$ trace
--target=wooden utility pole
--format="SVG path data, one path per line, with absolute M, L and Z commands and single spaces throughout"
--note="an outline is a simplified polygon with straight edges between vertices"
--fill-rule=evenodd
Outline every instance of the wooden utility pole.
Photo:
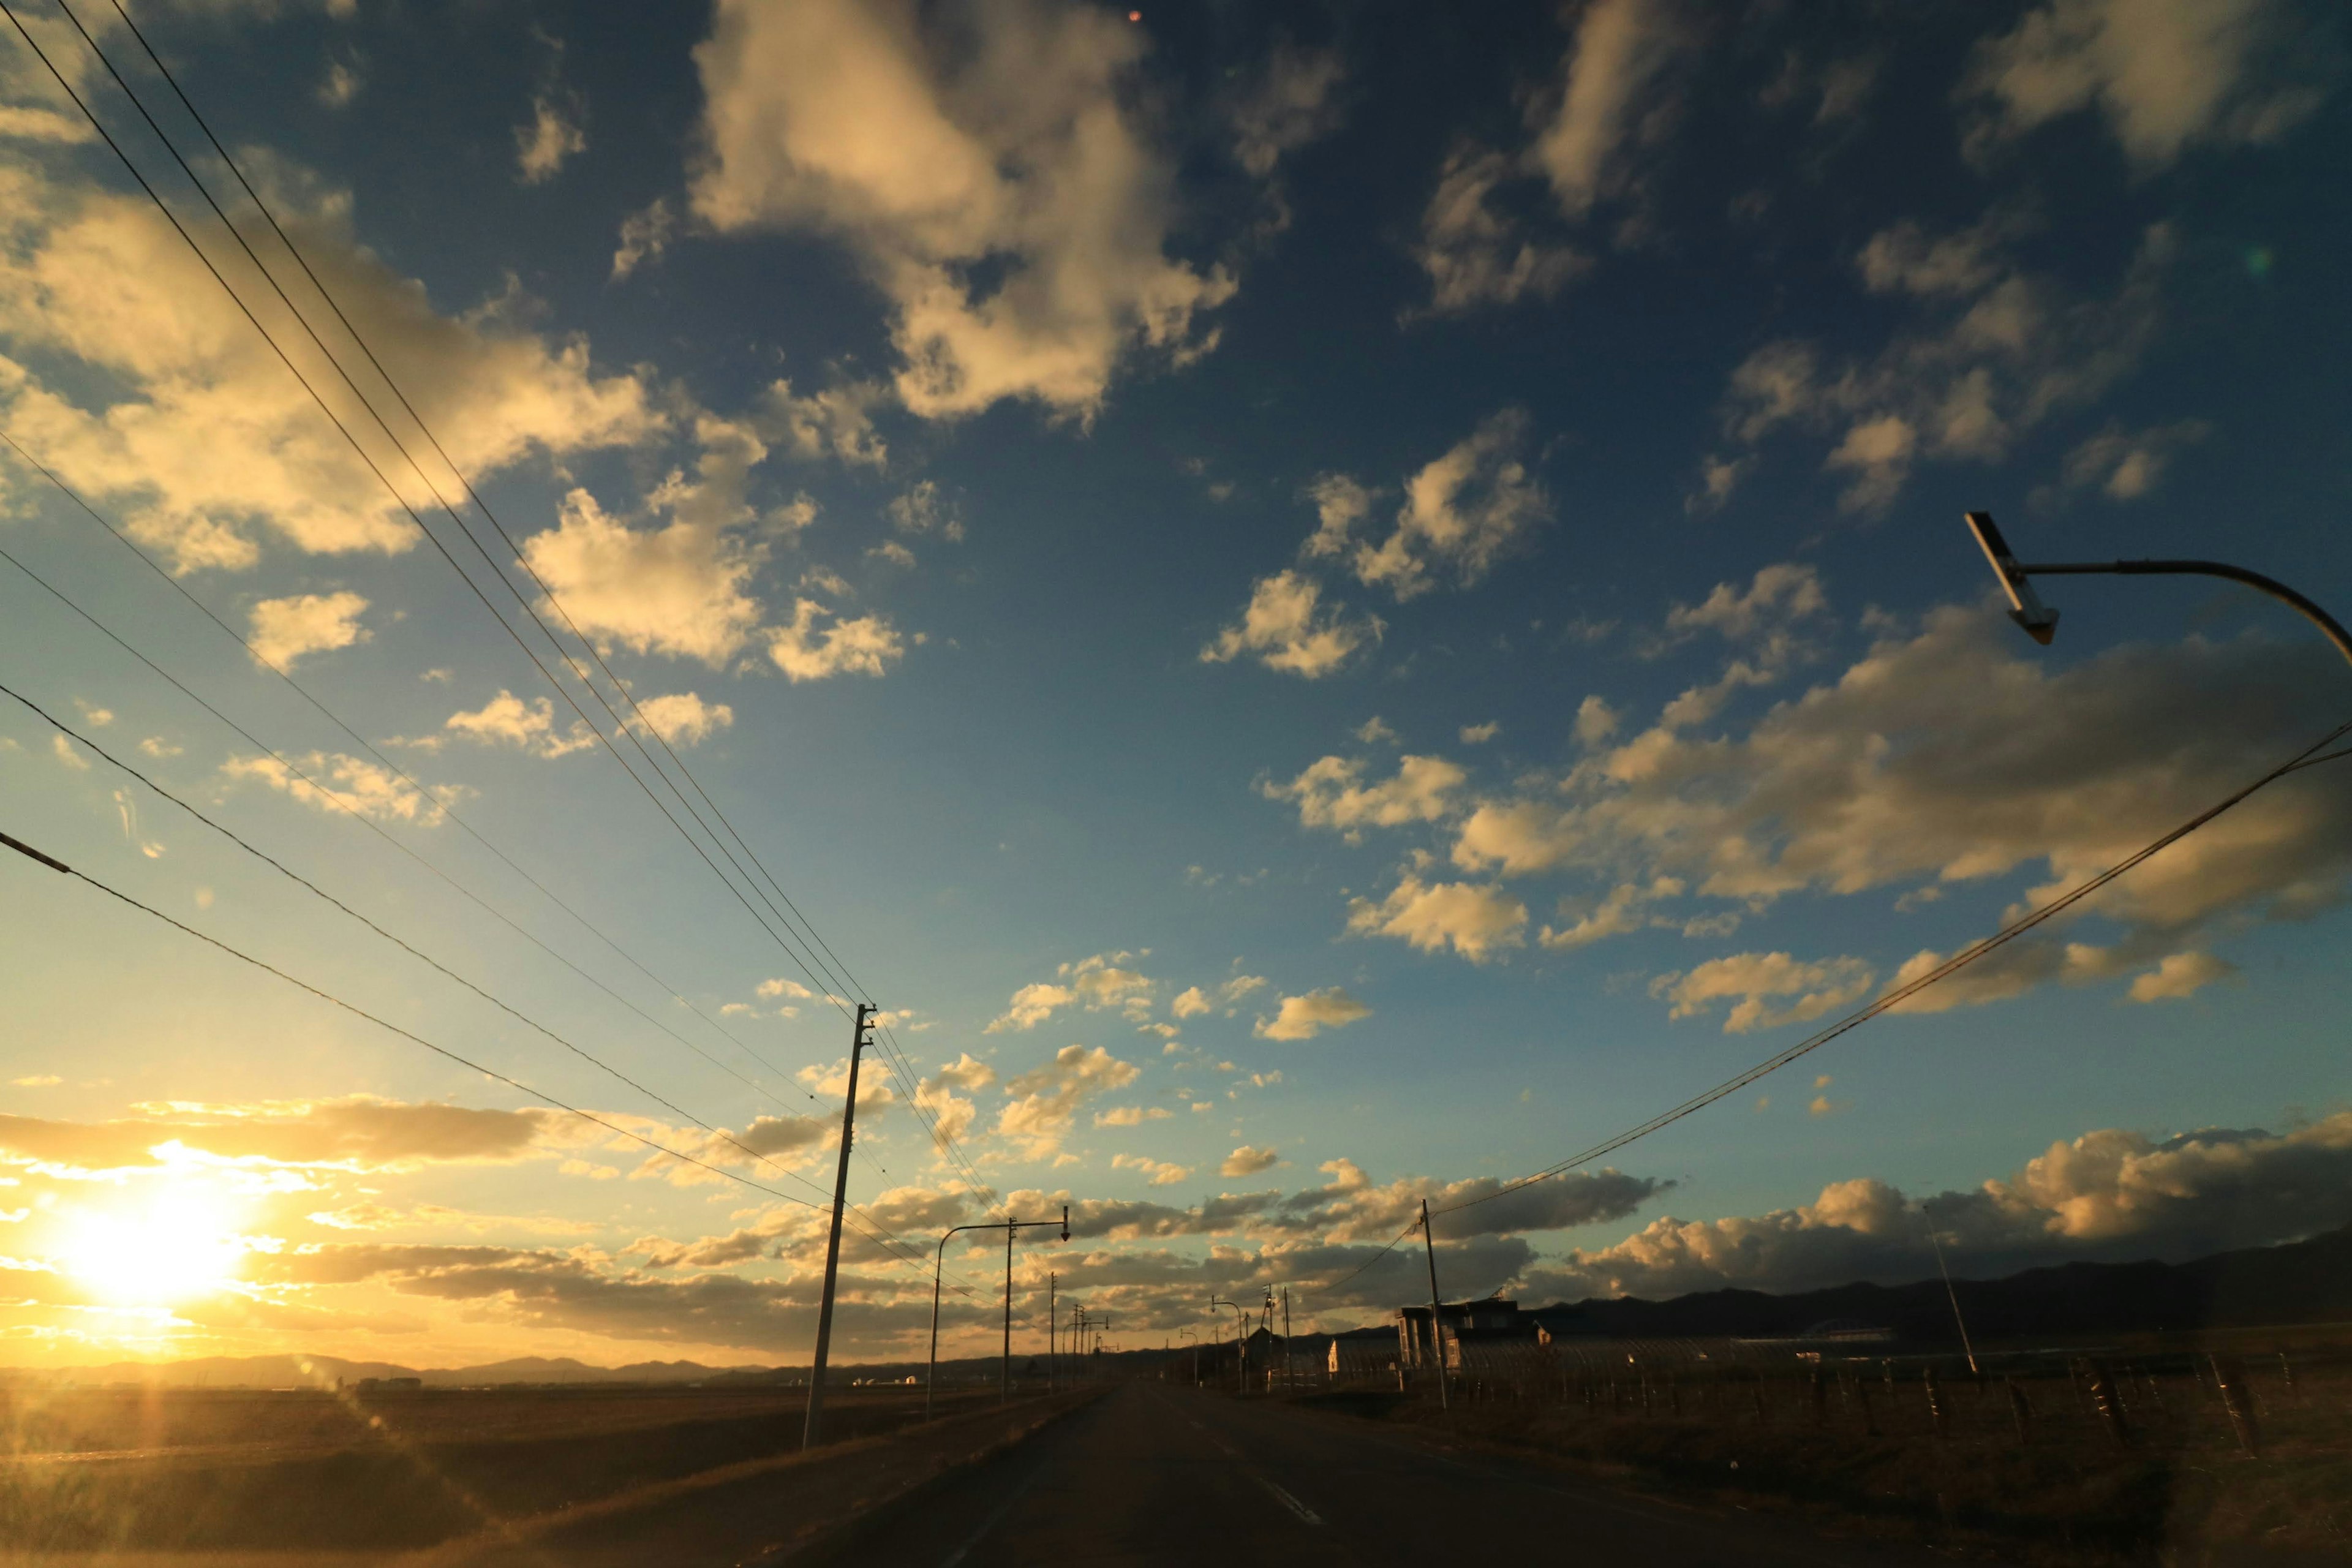
M 1421 1226 L 1423 1231 L 1431 1294 L 1432 1323 L 1431 1348 L 1434 1361 L 1442 1409 L 1450 1409 L 1442 1331 L 1442 1308 L 1433 1258 L 1433 1233 L 1431 1228 L 1426 1199 L 1421 1202 Z
M 1057 1391 L 1057 1369 L 1058 1331 L 1056 1300 L 1056 1275 L 1049 1270 L 1048 1337 L 1048 1356 L 1047 1361 L 1049 1394 Z
M 1006 1226 L 1003 1356 L 1001 1381 L 1001 1403 L 1010 1403 L 1010 1339 L 1013 1251 L 1017 1225 L 1009 1215 Z
M 856 1008 L 835 1182 L 803 1436 L 803 1449 L 814 1448 L 821 1442 L 824 1383 L 834 1309 L 842 1225 L 852 1145 L 859 1067 L 863 1049 L 871 1043 L 869 1033 L 877 1008 L 861 1003 Z

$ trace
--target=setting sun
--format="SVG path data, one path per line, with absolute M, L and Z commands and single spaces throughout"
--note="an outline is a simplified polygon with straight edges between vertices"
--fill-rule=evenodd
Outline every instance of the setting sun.
M 83 1211 L 68 1221 L 58 1259 L 66 1272 L 110 1303 L 122 1306 L 165 1306 L 205 1295 L 233 1281 L 245 1247 L 226 1206 L 215 1194 L 183 1189 L 156 1194 L 143 1202 Z

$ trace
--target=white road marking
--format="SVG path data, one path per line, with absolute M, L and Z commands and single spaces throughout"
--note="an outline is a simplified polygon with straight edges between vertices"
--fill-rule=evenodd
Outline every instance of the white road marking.
M 1253 1477 L 1279 1501 L 1303 1522 L 1310 1526 L 1319 1526 L 1322 1522 L 1318 1515 L 1284 1489 L 1265 1477 Z

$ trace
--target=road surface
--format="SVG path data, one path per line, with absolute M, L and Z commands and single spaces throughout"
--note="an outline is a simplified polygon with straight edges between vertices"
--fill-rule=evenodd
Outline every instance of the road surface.
M 1284 1568 L 1404 1564 L 1425 1568 L 1472 1561 L 1625 1563 L 1652 1568 L 1724 1564 L 1901 1566 L 1939 1561 L 1920 1551 L 1827 1541 L 1786 1521 L 1674 1509 L 1625 1497 L 1544 1468 L 1447 1448 L 1437 1439 L 1349 1418 L 1150 1383 L 1123 1386 L 1010 1452 L 894 1510 L 840 1555 L 840 1561 L 918 1568 L 1076 1568 L 1082 1564 L 1280 1565 Z

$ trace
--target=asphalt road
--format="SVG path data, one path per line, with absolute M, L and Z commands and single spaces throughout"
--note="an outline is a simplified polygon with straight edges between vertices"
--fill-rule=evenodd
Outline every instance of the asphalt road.
M 905 1506 L 857 1540 L 842 1560 L 912 1568 L 1069 1568 L 1080 1564 L 1284 1565 L 1441 1565 L 1474 1561 L 1621 1563 L 1654 1568 L 1731 1564 L 1914 1565 L 1940 1561 L 1924 1552 L 1825 1540 L 1782 1521 L 1680 1510 L 1628 1498 L 1536 1467 L 1446 1448 L 1441 1441 L 1350 1419 L 1146 1383 L 1120 1388 L 1024 1445 Z

